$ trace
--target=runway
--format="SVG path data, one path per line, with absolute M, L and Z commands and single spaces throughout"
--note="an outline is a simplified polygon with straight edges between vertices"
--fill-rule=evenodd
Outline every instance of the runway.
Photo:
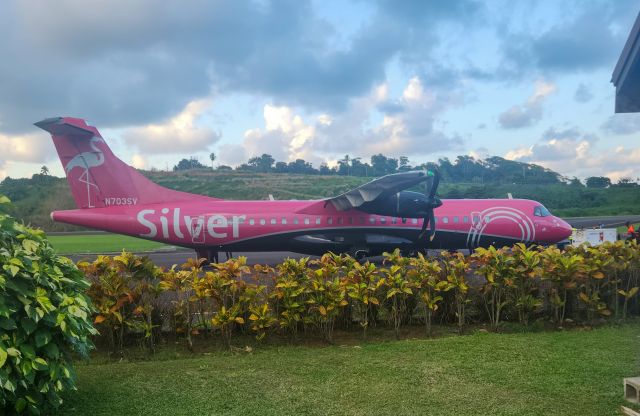
M 293 258 L 297 259 L 305 257 L 317 258 L 318 257 L 299 254 L 291 252 L 284 252 L 261 252 L 233 253 L 234 257 L 242 256 L 246 256 L 248 265 L 260 264 L 273 266 L 280 263 L 287 258 Z M 138 253 L 135 254 L 147 256 L 157 265 L 162 267 L 169 268 L 174 264 L 179 266 L 184 263 L 187 259 L 195 257 L 195 251 L 183 249 L 179 249 L 174 251 L 162 251 Z M 73 254 L 75 255 L 64 255 L 75 262 L 82 261 L 94 261 L 98 254 Z M 220 261 L 225 261 L 224 253 L 220 253 Z

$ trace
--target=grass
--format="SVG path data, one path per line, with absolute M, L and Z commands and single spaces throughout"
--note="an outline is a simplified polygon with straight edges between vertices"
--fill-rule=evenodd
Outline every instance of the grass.
M 77 365 L 78 391 L 67 396 L 61 413 L 67 415 L 322 415 L 336 414 L 357 415 L 381 414 L 408 415 L 614 415 L 622 403 L 622 378 L 640 374 L 640 325 L 635 324 L 579 331 L 503 334 L 480 333 L 432 339 L 368 343 L 358 345 L 315 348 L 296 346 L 263 347 L 251 353 L 216 352 L 189 358 L 103 364 L 81 363 Z
M 61 254 L 88 253 L 103 253 L 120 252 L 123 250 L 134 252 L 148 251 L 170 247 L 164 244 L 133 237 L 121 235 L 104 233 L 100 234 L 58 235 L 48 236 L 49 241 L 57 252 Z

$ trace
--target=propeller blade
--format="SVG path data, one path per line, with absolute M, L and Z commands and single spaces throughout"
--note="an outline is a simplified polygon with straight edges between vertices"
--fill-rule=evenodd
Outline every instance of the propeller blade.
M 429 174 L 433 176 L 433 178 L 431 186 L 429 190 L 428 197 L 429 199 L 433 199 L 435 197 L 439 184 L 440 178 L 440 174 L 438 169 L 432 169 L 434 170 L 429 170 Z
M 430 216 L 428 215 L 424 217 L 422 227 L 420 232 L 418 236 L 418 239 L 420 239 L 424 238 L 428 226 L 430 221 Z
M 434 240 L 436 229 L 436 224 L 434 211 L 432 208 L 429 213 L 429 221 L 430 225 L 429 240 L 432 241 Z

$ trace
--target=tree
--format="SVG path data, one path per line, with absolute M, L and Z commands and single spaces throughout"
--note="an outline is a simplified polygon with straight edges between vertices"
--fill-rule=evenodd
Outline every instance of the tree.
M 320 165 L 319 172 L 322 175 L 330 175 L 335 172 L 333 172 L 326 163 L 324 163 Z
M 340 175 L 344 175 L 349 176 L 350 174 L 350 167 L 351 169 L 350 160 L 351 160 L 349 155 L 347 153 L 344 158 L 338 161 L 338 174 Z
M 586 182 L 586 186 L 590 188 L 606 188 L 610 186 L 611 186 L 611 180 L 607 177 L 594 177 L 596 176 L 587 178 Z
M 570 179 L 569 184 L 571 186 L 582 187 L 583 185 L 583 184 L 580 180 L 580 179 L 574 176 L 574 177 Z
M 400 156 L 399 159 L 399 164 L 398 171 L 409 171 L 413 168 L 409 165 L 409 158 L 406 156 Z
M 373 176 L 384 176 L 387 172 L 387 159 L 383 154 L 379 154 L 371 156 L 371 164 L 373 172 Z
M 216 157 L 215 153 L 211 152 L 213 153 L 210 153 L 209 157 L 211 161 L 212 166 L 212 170 L 214 169 L 213 164 L 216 159 Z
M 45 165 L 43 165 L 40 170 L 40 174 L 46 176 L 48 176 L 50 172 L 47 166 Z
M 615 186 L 622 187 L 634 187 L 638 186 L 637 182 L 634 181 L 633 178 L 629 177 L 623 177 L 618 180 L 618 181 Z
M 302 159 L 296 159 L 295 161 L 288 164 L 288 168 L 289 172 L 293 173 L 308 174 L 315 174 L 319 172 L 315 169 L 314 169 L 311 163 L 307 162 Z
M 286 162 L 278 161 L 275 165 L 274 171 L 278 173 L 287 173 L 289 170 L 289 168 Z
M 202 165 L 196 158 L 192 157 L 189 159 L 183 159 L 178 162 L 178 164 L 173 167 L 174 172 L 175 171 L 181 171 L 195 169 L 206 169 L 206 166 Z
M 258 172 L 265 173 L 272 171 L 272 168 L 274 164 L 275 160 L 271 155 L 267 154 L 263 154 L 259 157 L 254 157 L 248 160 L 248 166 L 253 170 Z

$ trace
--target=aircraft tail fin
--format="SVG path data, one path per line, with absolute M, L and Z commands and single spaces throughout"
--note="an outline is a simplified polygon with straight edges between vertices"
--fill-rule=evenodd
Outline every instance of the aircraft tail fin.
M 67 117 L 57 117 L 43 120 L 34 124 L 50 133 L 66 174 L 69 185 L 78 208 L 99 208 L 116 205 L 132 205 L 179 201 L 196 198 L 210 198 L 168 189 L 154 183 L 115 156 L 97 129 L 89 125 L 83 119 Z

